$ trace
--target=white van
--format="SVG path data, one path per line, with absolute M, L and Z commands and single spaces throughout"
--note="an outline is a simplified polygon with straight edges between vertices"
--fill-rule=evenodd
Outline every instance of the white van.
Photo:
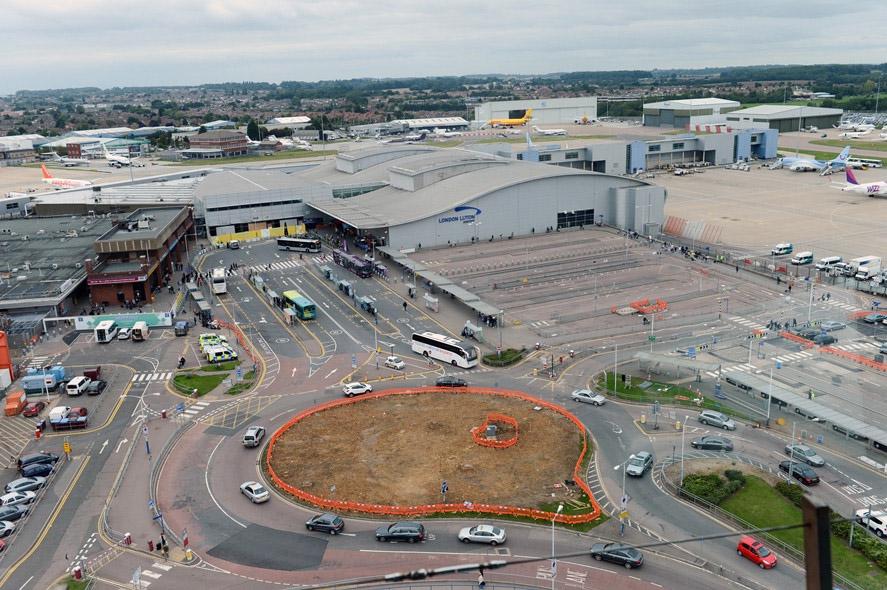
M 239 357 L 236 352 L 226 347 L 220 346 L 216 346 L 207 349 L 205 352 L 206 358 L 211 363 L 228 361 L 231 360 L 235 360 Z
M 149 328 L 146 322 L 142 321 L 137 321 L 133 326 L 131 330 L 131 339 L 134 341 L 144 341 L 148 339 L 149 333 Z
M 831 256 L 820 259 L 814 267 L 818 270 L 828 270 L 835 265 L 842 262 L 843 260 L 841 256 Z
M 804 251 L 796 254 L 791 260 L 791 264 L 798 265 L 802 265 L 809 264 L 813 262 L 813 253 L 809 251 Z
M 775 246 L 771 251 L 771 255 L 784 255 L 792 253 L 793 249 L 793 245 L 790 243 L 780 243 Z
M 90 378 L 83 376 L 77 376 L 69 381 L 66 386 L 66 393 L 70 396 L 79 396 L 86 390 L 91 382 Z

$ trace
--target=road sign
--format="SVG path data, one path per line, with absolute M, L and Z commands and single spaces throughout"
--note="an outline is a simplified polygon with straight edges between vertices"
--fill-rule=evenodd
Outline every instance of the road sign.
M 648 341 L 653 342 L 655 342 L 656 338 L 656 336 L 655 335 L 652 335 L 648 336 Z
M 158 514 L 152 518 L 154 519 L 152 520 L 158 520 L 162 519 L 162 513 L 158 512 Z
M 243 371 L 242 367 L 238 366 L 235 372 L 236 377 L 239 382 L 243 379 Z
M 629 518 L 629 511 L 627 510 L 622 510 L 619 514 L 618 516 L 620 520 L 624 520 Z
M 443 480 L 441 486 L 441 494 L 446 494 L 448 490 L 448 485 L 446 480 Z
M 694 347 L 689 347 L 687 350 L 687 356 L 692 359 L 696 359 L 696 348 Z
M 155 504 L 154 501 L 149 499 L 148 502 L 148 506 L 149 508 L 153 508 Z
M 180 414 L 184 413 L 185 409 L 185 407 L 184 402 L 179 402 L 176 406 L 176 412 Z
M 66 440 L 63 444 L 63 449 L 66 454 L 70 454 L 72 449 L 70 443 Z
M 714 392 L 715 397 L 719 399 L 726 399 L 726 396 L 724 395 L 722 391 L 722 387 L 720 383 L 716 383 L 715 385 Z
M 874 308 L 878 308 L 880 305 L 880 301 L 878 300 L 873 300 L 871 304 L 872 307 Z
M 776 369 L 781 369 L 782 367 L 782 362 L 779 360 L 777 360 L 776 363 Z
M 357 358 L 356 354 L 352 354 L 351 364 L 353 369 L 357 367 Z

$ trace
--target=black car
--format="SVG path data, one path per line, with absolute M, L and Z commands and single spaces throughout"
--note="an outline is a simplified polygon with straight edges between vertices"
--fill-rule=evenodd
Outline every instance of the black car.
M 18 505 L 0 507 L 0 521 L 7 521 L 14 522 L 20 519 L 24 516 L 27 515 L 29 510 L 26 506 L 20 504 Z
M 306 528 L 311 531 L 324 531 L 334 535 L 340 532 L 344 529 L 344 522 L 342 518 L 337 515 L 329 513 L 319 514 L 314 516 L 306 522 Z
M 593 558 L 599 561 L 603 560 L 622 565 L 628 569 L 640 567 L 644 561 L 642 553 L 637 549 L 615 543 L 600 543 L 592 545 L 590 553 Z
M 693 439 L 690 444 L 693 448 L 698 449 L 732 451 L 734 447 L 732 441 L 729 439 L 724 437 L 708 435 Z
M 21 473 L 22 477 L 47 477 L 53 472 L 53 463 L 38 463 L 26 466 L 21 469 Z
M 100 395 L 107 385 L 107 382 L 103 380 L 93 380 L 87 387 L 86 391 L 87 395 Z
M 795 334 L 805 339 L 812 340 L 820 334 L 820 330 L 812 328 L 803 328 L 795 330 Z
M 59 460 L 59 456 L 47 451 L 43 451 L 34 453 L 22 456 L 17 461 L 17 465 L 20 472 L 26 467 L 37 464 L 49 464 L 51 465 L 55 463 Z
M 782 461 L 779 465 L 780 470 L 790 475 L 805 485 L 810 486 L 818 484 L 820 479 L 815 471 L 810 467 L 805 464 L 794 461 Z
M 386 525 L 378 528 L 375 534 L 378 541 L 405 541 L 411 543 L 423 541 L 425 537 L 425 529 L 422 524 L 414 522 L 397 522 L 390 525 Z
M 445 376 L 440 378 L 436 382 L 436 386 L 441 387 L 467 387 L 468 383 L 464 380 L 456 377 L 449 376 Z
M 837 338 L 828 333 L 820 333 L 812 338 L 814 343 L 821 346 L 833 344 L 837 342 Z

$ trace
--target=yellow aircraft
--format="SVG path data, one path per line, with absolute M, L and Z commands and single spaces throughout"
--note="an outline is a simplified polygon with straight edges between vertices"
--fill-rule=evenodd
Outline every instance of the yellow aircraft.
M 514 119 L 493 119 L 487 122 L 487 125 L 493 127 L 517 127 L 525 125 L 532 119 L 532 109 L 527 109 L 523 117 Z

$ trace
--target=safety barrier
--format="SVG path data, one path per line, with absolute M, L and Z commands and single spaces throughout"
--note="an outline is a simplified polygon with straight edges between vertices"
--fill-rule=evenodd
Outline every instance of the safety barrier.
M 645 299 L 634 301 L 628 305 L 642 314 L 650 314 L 658 312 L 665 311 L 668 307 L 666 302 L 658 298 L 655 302 L 651 303 L 649 299 L 645 298 Z
M 490 413 L 482 424 L 476 427 L 471 429 L 471 434 L 474 441 L 479 445 L 492 448 L 498 448 L 502 449 L 510 447 L 517 443 L 519 430 L 517 419 L 503 414 L 495 413 Z M 491 423 L 504 423 L 513 427 L 515 433 L 509 438 L 504 440 L 487 438 L 484 434 Z
M 239 344 L 246 354 L 254 364 L 258 364 L 258 360 L 254 353 L 251 345 L 239 327 L 236 325 L 223 320 L 216 320 L 219 326 L 231 330 L 234 334 Z
M 812 348 L 815 344 L 811 341 L 802 337 L 787 331 L 780 331 L 779 334 L 782 338 L 795 342 L 801 345 L 805 348 Z
M 875 313 L 867 310 L 862 310 L 858 311 L 851 312 L 848 316 L 850 320 L 858 320 L 863 318 L 868 315 Z
M 887 372 L 887 364 L 878 362 L 860 354 L 847 351 L 836 348 L 826 346 L 820 348 L 820 351 L 829 354 L 844 358 L 865 366 L 881 371 Z
M 581 469 L 588 448 L 584 425 L 576 416 L 556 404 L 516 391 L 493 388 L 461 388 L 457 391 L 451 388 L 418 387 L 394 389 L 353 398 L 337 399 L 299 412 L 272 435 L 269 442 L 265 462 L 265 466 L 274 485 L 298 499 L 325 510 L 368 513 L 375 515 L 416 517 L 429 514 L 478 512 L 500 515 L 507 515 L 570 524 L 592 522 L 601 516 L 601 510 L 583 476 Z M 492 395 L 523 400 L 551 410 L 567 418 L 578 428 L 582 435 L 582 448 L 573 470 L 572 480 L 586 495 L 593 509 L 589 513 L 569 515 L 536 509 L 484 503 L 440 503 L 409 506 L 401 506 L 334 500 L 312 494 L 285 482 L 277 475 L 271 465 L 276 443 L 287 430 L 307 417 L 343 406 L 373 399 L 397 395 L 419 395 L 423 394 L 476 395 Z

